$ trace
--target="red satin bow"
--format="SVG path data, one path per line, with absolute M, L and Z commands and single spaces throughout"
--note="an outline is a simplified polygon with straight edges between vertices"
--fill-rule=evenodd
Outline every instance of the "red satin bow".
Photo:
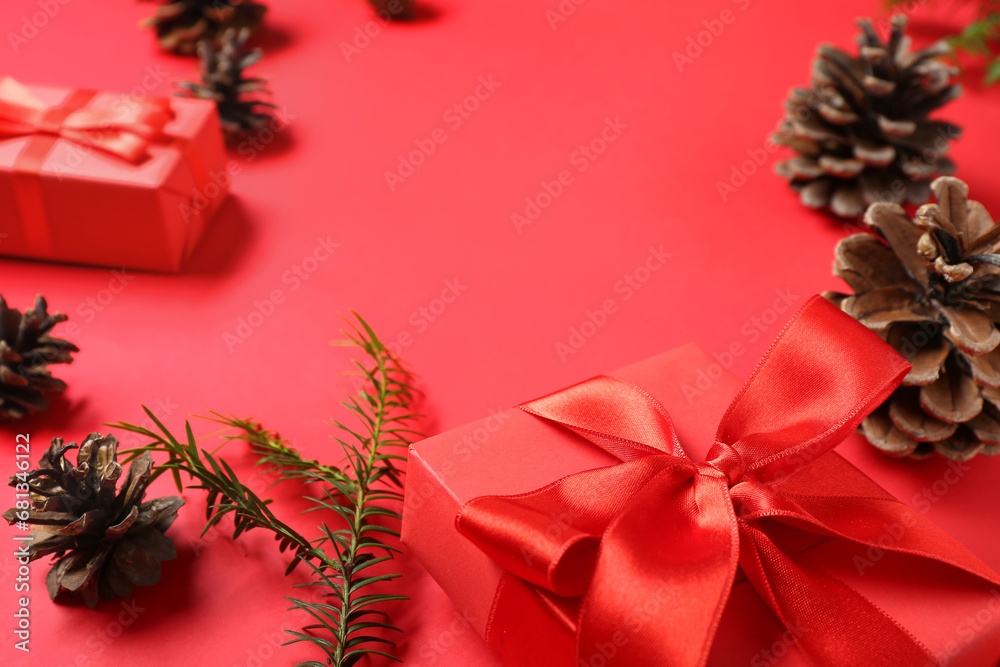
M 61 138 L 117 156 L 135 164 L 145 157 L 151 143 L 162 136 L 164 127 L 173 118 L 168 99 L 149 97 L 139 100 L 126 96 L 119 96 L 105 101 L 97 106 L 87 106 L 96 94 L 80 90 L 63 104 L 53 107 L 47 106 L 24 87 L 9 77 L 0 77 L 0 138 L 30 135 L 47 135 Z
M 804 545 L 829 537 L 936 560 L 997 584 L 1000 577 L 940 529 L 890 495 L 830 451 L 893 391 L 910 366 L 879 338 L 818 296 L 806 305 L 779 336 L 723 418 L 707 460 L 696 464 L 682 452 L 665 409 L 638 385 L 603 375 L 520 406 L 525 411 L 570 429 L 618 457 L 622 464 L 577 473 L 533 492 L 516 496 L 483 496 L 466 503 L 457 520 L 458 529 L 506 570 L 495 600 L 486 639 L 509 665 L 569 665 L 568 654 L 559 658 L 542 632 L 532 646 L 513 645 L 506 634 L 530 633 L 541 608 L 575 630 L 574 665 L 620 667 L 704 666 L 739 567 L 777 616 L 794 633 L 805 656 L 815 665 L 919 666 L 936 664 L 926 646 L 860 593 L 816 565 L 801 552 Z M 887 546 L 886 526 L 903 526 Z

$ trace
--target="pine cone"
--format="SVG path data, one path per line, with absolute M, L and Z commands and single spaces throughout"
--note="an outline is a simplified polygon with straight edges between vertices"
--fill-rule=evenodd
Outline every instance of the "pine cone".
M 46 300 L 38 294 L 34 308 L 22 313 L 18 310 L 9 308 L 0 295 L 0 420 L 20 419 L 30 414 L 47 410 L 50 403 L 46 395 L 63 393 L 67 386 L 63 381 L 56 379 L 46 367 L 50 364 L 73 363 L 72 353 L 80 351 L 77 347 L 65 340 L 51 337 L 49 333 L 55 325 L 68 319 L 66 315 L 59 313 L 48 314 Z
M 257 30 L 267 10 L 267 6 L 247 0 L 155 0 L 167 3 L 140 23 L 141 27 L 154 27 L 162 49 L 183 54 L 195 54 L 199 41 L 206 40 L 217 44 L 227 29 Z M 153 0 L 139 0 L 146 2 Z
M 199 43 L 198 50 L 201 61 L 201 73 L 202 79 L 201 83 L 181 82 L 176 84 L 186 90 L 179 95 L 216 101 L 222 126 L 230 138 L 238 137 L 262 127 L 272 118 L 270 110 L 277 107 L 261 98 L 270 96 L 266 79 L 244 77 L 244 69 L 258 62 L 262 57 L 261 49 L 247 50 L 245 44 L 250 32 L 245 29 L 240 31 L 230 30 L 223 37 L 221 49 L 215 50 L 206 42 Z
M 77 448 L 76 442 L 64 446 L 62 438 L 55 438 L 39 462 L 39 469 L 12 477 L 9 484 L 22 492 L 27 485 L 31 507 L 18 506 L 2 514 L 10 525 L 23 520 L 33 527 L 33 540 L 28 547 L 30 562 L 53 553 L 57 558 L 45 579 L 52 600 L 78 596 L 93 609 L 101 594 L 107 598 L 130 595 L 133 584 L 146 586 L 159 583 L 161 562 L 176 557 L 175 545 L 164 534 L 185 501 L 175 495 L 142 502 L 153 465 L 152 457 L 147 451 L 134 460 L 117 494 L 116 485 L 123 471 L 117 460 L 117 439 L 92 432 L 80 447 L 75 468 L 64 457 L 68 450 Z
M 1000 453 L 1000 282 L 1000 230 L 981 203 L 967 200 L 968 186 L 953 177 L 940 177 L 930 185 L 939 203 L 921 206 L 912 220 L 899 205 L 880 203 L 870 206 L 864 218 L 875 234 L 855 234 L 837 245 L 834 272 L 848 283 L 855 294 L 829 293 L 825 296 L 878 334 L 911 362 L 913 368 L 886 402 L 862 423 L 862 431 L 871 443 L 890 455 L 923 457 L 935 451 L 948 458 L 965 461 L 980 453 L 991 455 Z
M 888 42 L 882 43 L 868 19 L 860 20 L 859 57 L 853 57 L 831 45 L 821 45 L 813 65 L 813 81 L 810 89 L 794 88 L 786 104 L 787 115 L 772 141 L 791 148 L 800 155 L 777 165 L 777 172 L 788 179 L 804 205 L 814 208 L 829 207 L 837 216 L 858 217 L 868 205 L 878 202 L 922 204 L 928 200 L 930 179 L 954 173 L 954 164 L 944 156 L 951 140 L 958 137 L 961 129 L 952 124 L 927 119 L 929 113 L 961 95 L 961 87 L 950 83 L 955 70 L 939 59 L 951 51 L 944 41 L 911 54 L 909 38 L 903 35 L 907 18 L 895 16 Z
M 369 3 L 380 17 L 386 20 L 397 21 L 409 21 L 414 19 L 414 0 L 368 0 Z

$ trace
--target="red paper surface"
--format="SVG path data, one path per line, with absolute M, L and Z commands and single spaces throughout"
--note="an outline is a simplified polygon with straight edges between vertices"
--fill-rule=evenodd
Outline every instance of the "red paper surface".
M 143 421 L 139 403 L 146 402 L 177 430 L 185 415 L 214 409 L 254 416 L 291 438 L 311 457 L 336 456 L 327 420 L 350 382 L 338 374 L 349 362 L 344 350 L 327 346 L 340 324 L 336 313 L 355 307 L 414 364 L 427 393 L 428 433 L 456 428 L 530 397 L 693 341 L 722 358 L 735 347 L 732 371 L 745 378 L 791 312 L 813 293 L 842 286 L 830 274 L 834 244 L 850 230 L 804 207 L 771 168 L 778 155 L 766 151 L 789 87 L 806 84 L 817 44 L 853 45 L 855 16 L 881 12 L 881 0 L 806 3 L 787 0 L 626 5 L 588 0 L 552 29 L 547 11 L 559 12 L 557 0 L 518 0 L 500 4 L 430 0 L 430 16 L 413 25 L 378 28 L 363 0 L 285 0 L 271 3 L 265 60 L 252 71 L 270 78 L 286 126 L 230 152 L 239 165 L 229 198 L 181 274 L 158 275 L 0 259 L 0 290 L 12 305 L 27 306 L 38 291 L 73 319 L 60 329 L 84 349 L 73 366 L 55 370 L 71 387 L 50 415 L 1 432 L 0 476 L 12 471 L 14 434 L 30 431 L 36 457 L 54 435 L 79 440 L 106 421 Z M 279 629 L 307 622 L 286 610 L 291 581 L 280 576 L 286 564 L 266 535 L 233 544 L 220 533 L 198 541 L 204 499 L 193 493 L 170 533 L 179 544 L 180 558 L 165 565 L 162 586 L 135 591 L 136 618 L 114 601 L 96 611 L 50 604 L 44 590 L 44 563 L 32 566 L 33 651 L 26 659 L 0 635 L 0 663 L 16 665 L 128 664 L 283 665 L 317 656 L 307 648 L 271 646 Z M 22 82 L 168 95 L 170 81 L 196 78 L 194 61 L 159 53 L 150 34 L 134 27 L 154 7 L 120 0 L 68 0 L 47 18 L 37 0 L 0 2 L 0 68 Z M 894 494 L 928 515 L 995 569 L 1000 568 L 1000 459 L 979 460 L 955 473 L 944 460 L 889 462 L 855 435 L 837 450 Z M 400 606 L 395 619 L 407 631 L 399 650 L 412 667 L 496 667 L 486 648 L 419 563 L 407 557 L 402 585 L 418 602 Z M 981 89 L 981 69 L 970 69 L 964 96 L 941 115 L 966 129 L 952 153 L 974 196 L 1000 217 L 1000 195 L 995 188 L 1000 88 Z M 912 34 L 919 47 L 958 29 L 965 15 L 928 1 L 914 12 Z M 392 192 L 384 175 L 439 128 L 447 139 Z M 573 180 L 520 234 L 511 218 L 564 172 Z M 674 59 L 726 10 L 736 17 L 680 72 Z M 629 126 L 582 172 L 579 150 L 618 117 Z M 13 549 L 0 549 L 0 615 L 7 619 L 14 608 Z M 588 319 L 601 323 L 573 354 L 558 351 Z M 481 86 L 480 76 L 501 84 L 486 98 L 455 112 Z M 291 492 L 278 490 L 276 507 L 293 514 L 305 506 Z M 254 480 L 250 455 L 234 447 L 229 458 Z M 671 255 L 660 268 L 645 275 L 651 246 Z M 724 201 L 717 182 L 742 182 Z M 309 515 L 295 524 L 310 531 L 316 522 Z M 764 151 L 765 166 L 744 165 Z M 164 479 L 151 492 L 172 493 Z

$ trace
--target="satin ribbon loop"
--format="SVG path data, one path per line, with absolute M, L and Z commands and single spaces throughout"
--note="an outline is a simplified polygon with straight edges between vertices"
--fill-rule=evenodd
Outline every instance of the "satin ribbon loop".
M 35 126 L 37 134 L 51 134 L 59 136 L 66 122 L 66 114 L 58 107 L 54 109 L 47 109 L 40 114 Z

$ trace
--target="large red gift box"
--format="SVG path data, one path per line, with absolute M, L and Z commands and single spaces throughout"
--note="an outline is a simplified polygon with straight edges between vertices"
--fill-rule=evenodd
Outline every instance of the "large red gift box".
M 0 75 L 0 255 L 155 271 L 177 271 L 200 239 L 207 224 L 225 198 L 230 178 L 215 104 L 205 100 L 153 97 L 46 87 L 26 87 Z
M 456 529 L 456 518 L 472 498 L 527 494 L 572 474 L 619 464 L 616 457 L 573 432 L 520 409 L 510 409 L 411 446 L 402 538 L 482 637 L 498 613 L 498 587 L 506 578 L 502 567 Z M 839 540 L 819 539 L 801 544 L 802 555 L 864 596 L 913 635 L 932 657 L 917 664 L 905 659 L 866 663 L 919 667 L 994 667 L 1000 657 L 1000 588 L 941 563 Z M 689 345 L 610 373 L 649 392 L 670 414 L 679 443 L 694 462 L 704 460 L 716 436 L 716 429 L 743 384 L 695 345 Z M 705 664 L 715 667 L 738 665 L 795 667 L 809 664 L 797 646 L 801 638 L 815 628 L 785 627 L 745 577 L 737 575 Z M 548 636 L 530 660 L 550 667 L 609 664 L 598 652 L 587 659 L 575 657 L 571 621 L 562 621 L 562 633 L 554 638 Z M 891 497 L 834 451 L 819 457 L 846 476 L 858 479 L 873 498 Z M 910 520 L 885 527 L 884 546 L 892 547 L 911 526 Z M 521 630 L 530 634 L 537 612 L 526 608 Z M 682 628 L 644 628 L 642 632 L 686 632 Z M 917 517 L 918 511 L 905 509 L 903 516 Z M 836 488 L 838 478 L 822 482 Z M 529 664 L 508 659 L 504 665 Z M 558 515 L 551 522 L 559 531 Z M 651 602 L 681 604 L 677 600 Z

